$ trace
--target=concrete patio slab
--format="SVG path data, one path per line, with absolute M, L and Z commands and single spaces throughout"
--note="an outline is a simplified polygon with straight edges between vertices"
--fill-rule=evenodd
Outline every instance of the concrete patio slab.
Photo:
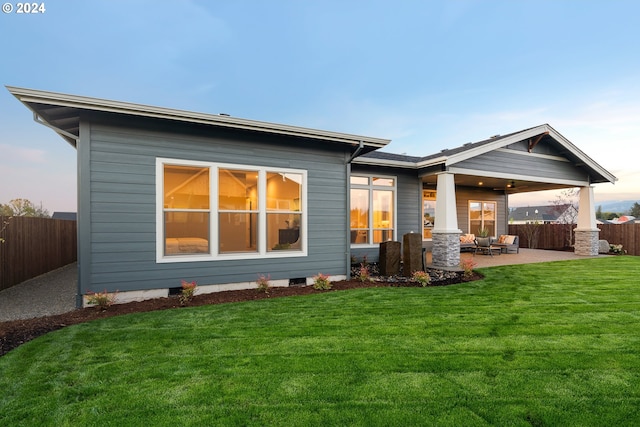
M 467 259 L 472 259 L 477 264 L 475 268 L 479 268 L 506 265 L 523 264 L 569 260 L 573 260 L 589 258 L 595 258 L 587 256 L 579 256 L 572 252 L 535 249 L 520 248 L 519 253 L 515 254 L 502 254 L 498 255 L 494 253 L 493 256 L 486 254 L 475 254 L 471 252 L 464 252 L 460 254 L 461 261 Z M 431 258 L 429 253 L 427 257 L 427 266 L 431 268 Z M 609 255 L 599 255 L 600 257 Z

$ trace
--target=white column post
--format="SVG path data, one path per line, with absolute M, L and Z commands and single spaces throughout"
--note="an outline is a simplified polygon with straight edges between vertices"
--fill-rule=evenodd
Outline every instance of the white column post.
M 599 230 L 596 224 L 593 186 L 585 186 L 580 189 L 577 225 L 575 229 L 575 248 L 574 250 L 577 255 L 594 256 L 598 256 Z
M 433 240 L 433 255 L 432 257 L 433 265 L 437 267 L 454 267 L 459 265 L 460 261 L 460 241 L 459 237 L 462 232 L 458 227 L 456 203 L 455 183 L 454 174 L 448 172 L 444 172 L 437 175 L 437 187 L 436 198 L 435 219 L 434 228 L 432 232 Z

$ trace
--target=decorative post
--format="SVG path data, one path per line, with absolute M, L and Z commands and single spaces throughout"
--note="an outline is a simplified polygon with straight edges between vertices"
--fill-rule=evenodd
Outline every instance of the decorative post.
M 454 173 L 444 172 L 437 175 L 437 186 L 434 229 L 432 231 L 433 244 L 432 261 L 434 266 L 439 267 L 457 267 L 460 262 L 460 235 L 462 232 L 458 227 L 457 217 Z
M 574 230 L 575 232 L 575 247 L 574 251 L 576 255 L 589 256 L 597 256 L 599 247 L 599 230 L 596 224 L 593 187 L 587 186 L 580 189 L 577 226 Z

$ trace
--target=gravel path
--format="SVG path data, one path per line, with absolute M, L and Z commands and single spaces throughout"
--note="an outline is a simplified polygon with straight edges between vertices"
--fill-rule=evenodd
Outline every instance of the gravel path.
M 0 291 L 0 322 L 11 320 L 24 319 L 64 313 L 75 310 L 77 287 L 77 263 L 73 263 L 56 270 L 31 279 L 7 289 Z

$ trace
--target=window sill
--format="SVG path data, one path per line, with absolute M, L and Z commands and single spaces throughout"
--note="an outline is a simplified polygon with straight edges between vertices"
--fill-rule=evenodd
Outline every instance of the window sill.
M 269 252 L 265 254 L 253 253 L 249 254 L 245 253 L 226 254 L 214 256 L 210 255 L 179 255 L 159 257 L 156 259 L 156 263 L 173 263 L 196 262 L 216 262 L 225 261 L 244 260 L 267 259 L 289 258 L 300 257 L 306 257 L 307 253 L 304 251 L 293 251 L 285 251 Z
M 368 244 L 350 244 L 350 247 L 353 248 L 359 249 L 360 248 L 378 248 L 380 243 L 370 244 L 366 243 Z

